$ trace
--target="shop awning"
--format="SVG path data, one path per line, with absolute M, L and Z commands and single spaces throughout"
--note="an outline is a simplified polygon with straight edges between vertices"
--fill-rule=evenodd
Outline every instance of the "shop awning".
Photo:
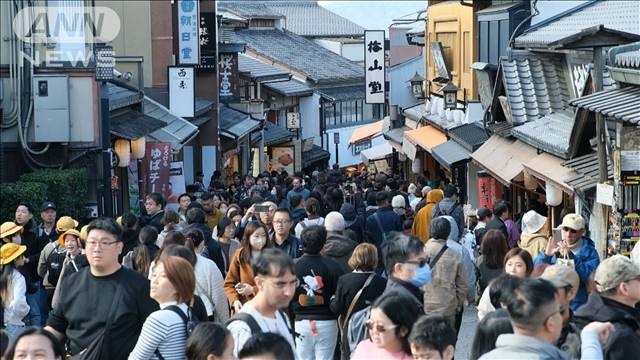
M 402 146 L 405 132 L 412 129 L 406 126 L 401 126 L 403 127 L 391 129 L 383 134 L 384 136 L 390 144 L 390 145 L 394 147 L 397 151 L 402 152 Z
M 470 156 L 470 152 L 463 147 L 454 140 L 449 140 L 442 144 L 437 146 L 432 149 L 432 154 L 435 159 L 443 166 L 450 171 L 452 166 L 458 163 L 465 162 L 469 160 Z
M 393 147 L 389 143 L 385 143 L 362 151 L 361 150 L 360 155 L 362 162 L 366 165 L 371 161 L 385 158 L 393 153 Z
M 581 156 L 565 162 L 562 165 L 575 171 L 578 174 L 566 180 L 567 184 L 577 191 L 583 192 L 595 187 L 599 181 L 599 173 L 597 153 L 593 153 Z M 613 166 L 610 160 L 607 158 L 608 179 L 613 179 Z
M 260 122 L 250 117 L 250 115 L 225 106 L 221 106 L 219 112 L 219 126 L 221 135 L 234 139 L 238 139 L 248 135 L 255 130 L 259 128 Z
M 547 153 L 543 153 L 523 163 L 524 168 L 532 175 L 546 182 L 550 182 L 559 187 L 568 194 L 572 194 L 574 191 L 572 187 L 566 181 L 577 175 L 577 173 L 571 169 L 562 165 L 564 160 Z
M 330 158 L 331 154 L 318 145 L 313 145 L 312 149 L 308 151 L 302 153 L 303 167 L 308 166 L 315 162 L 325 160 Z
M 491 175 L 504 184 L 508 186 L 513 179 L 522 174 L 524 168 L 522 164 L 538 155 L 536 149 L 518 140 L 515 141 L 503 138 L 494 134 L 477 150 L 471 154 L 471 158 L 480 166 L 488 171 Z
M 357 128 L 352 134 L 348 144 L 350 146 L 358 142 L 372 138 L 378 136 L 382 134 L 384 130 L 384 119 L 379 121 L 375 122 L 365 126 Z
M 165 125 L 149 134 L 152 138 L 162 142 L 168 142 L 172 144 L 172 150 L 179 150 L 199 133 L 198 126 L 188 121 L 181 117 L 173 115 L 165 106 L 149 97 L 145 95 L 144 100 L 144 111 L 145 115 L 149 116 L 162 121 Z
M 405 139 L 429 152 L 435 147 L 446 142 L 447 140 L 446 134 L 432 126 L 424 126 L 419 128 L 405 132 L 404 135 Z
M 267 146 L 291 140 L 295 135 L 295 134 L 269 121 L 266 121 L 264 130 L 265 138 L 265 146 Z M 261 137 L 261 131 L 256 131 L 252 136 L 252 145 L 256 146 L 259 144 Z
M 165 126 L 164 122 L 134 110 L 128 110 L 119 114 L 110 116 L 110 131 L 112 134 L 125 139 L 132 140 L 137 139 Z

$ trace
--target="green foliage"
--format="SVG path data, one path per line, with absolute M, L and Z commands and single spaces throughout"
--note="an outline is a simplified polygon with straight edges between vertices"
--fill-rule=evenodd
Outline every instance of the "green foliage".
M 19 182 L 30 183 L 41 183 L 46 185 L 46 196 L 41 198 L 40 201 L 34 204 L 38 211 L 42 202 L 46 200 L 52 201 L 56 204 L 58 217 L 67 215 L 77 219 L 84 217 L 84 207 L 88 199 L 88 178 L 86 169 L 76 169 L 54 170 L 47 169 L 24 174 L 20 177 Z
M 0 184 L 0 221 L 4 222 L 13 220 L 15 216 L 15 211 L 18 203 L 25 202 L 30 204 L 36 212 L 47 195 L 47 184 L 36 182 L 18 182 L 16 183 L 4 183 Z

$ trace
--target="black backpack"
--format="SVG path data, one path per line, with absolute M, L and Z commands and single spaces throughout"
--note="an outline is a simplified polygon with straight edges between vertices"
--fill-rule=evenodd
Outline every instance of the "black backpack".
M 230 318 L 225 322 L 225 326 L 227 326 L 231 323 L 235 321 L 242 321 L 246 323 L 249 327 L 252 335 L 262 333 L 262 329 L 253 316 L 249 313 L 239 312 Z M 276 311 L 281 317 L 294 339 L 295 339 L 297 335 L 292 329 L 283 310 L 280 309 Z
M 58 243 L 52 251 L 48 256 L 46 260 L 47 274 L 47 280 L 51 285 L 55 287 L 57 285 L 67 253 L 66 250 L 60 251 L 61 247 Z

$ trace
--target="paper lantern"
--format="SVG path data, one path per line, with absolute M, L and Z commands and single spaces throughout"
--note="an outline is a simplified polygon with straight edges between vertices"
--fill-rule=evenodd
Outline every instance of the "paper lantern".
M 417 157 L 413 160 L 412 165 L 412 171 L 414 174 L 418 174 L 422 172 L 422 163 L 420 158 Z
M 142 137 L 131 141 L 131 152 L 134 158 L 137 159 L 141 159 L 145 157 L 146 144 L 146 140 L 145 137 Z
M 563 195 L 562 194 L 562 190 L 555 186 L 547 182 L 546 187 L 545 186 L 547 205 L 554 207 L 560 205 L 562 202 Z
M 537 189 L 538 185 L 536 179 L 530 174 L 525 169 L 524 174 L 524 186 L 527 190 L 531 191 L 535 191 Z
M 119 139 L 115 141 L 114 148 L 115 152 L 118 157 L 118 165 L 116 166 L 122 167 L 126 167 L 129 165 L 131 153 L 130 143 L 129 140 L 123 139 Z

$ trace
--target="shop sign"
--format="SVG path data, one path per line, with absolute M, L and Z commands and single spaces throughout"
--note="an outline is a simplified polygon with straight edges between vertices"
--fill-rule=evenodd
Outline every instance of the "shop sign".
M 485 174 L 478 174 L 478 182 L 479 204 L 479 208 L 486 208 L 493 209 L 494 203 L 502 197 L 501 184 L 496 179 L 489 175 Z
M 200 53 L 200 40 L 199 27 L 200 23 L 199 8 L 199 1 L 193 0 L 177 0 L 177 8 L 178 50 L 178 64 L 183 65 L 195 65 L 199 63 Z
M 182 160 L 178 162 L 170 162 L 170 169 L 169 184 L 170 194 L 167 199 L 167 203 L 166 207 L 169 209 L 176 210 L 177 211 L 179 205 L 178 202 L 178 196 L 186 192 L 186 185 L 184 175 L 183 164 Z
M 165 142 L 151 143 L 147 142 L 145 156 L 142 162 L 140 171 L 143 175 L 145 192 L 145 195 L 156 192 L 162 193 L 163 197 L 168 198 L 170 194 L 170 165 L 172 158 L 172 152 L 171 143 Z
M 270 165 L 270 170 L 274 170 L 280 172 L 285 171 L 289 174 L 293 174 L 295 172 L 294 168 L 295 158 L 295 150 L 293 146 L 287 146 L 285 147 L 272 147 L 272 151 Z
M 300 127 L 300 114 L 297 112 L 290 112 L 292 113 L 287 113 L 287 128 L 290 129 L 299 129 Z
M 365 32 L 365 82 L 365 99 L 367 104 L 380 104 L 385 103 L 385 92 L 386 88 L 385 79 L 385 30 L 371 30 Z
M 181 117 L 194 117 L 195 109 L 195 76 L 193 67 L 182 67 L 168 66 L 169 92 L 169 109 L 172 114 Z
M 237 52 L 232 54 L 220 54 L 218 63 L 219 67 L 219 96 L 221 101 L 229 101 L 239 97 L 238 88 L 239 79 L 238 74 L 238 56 Z

